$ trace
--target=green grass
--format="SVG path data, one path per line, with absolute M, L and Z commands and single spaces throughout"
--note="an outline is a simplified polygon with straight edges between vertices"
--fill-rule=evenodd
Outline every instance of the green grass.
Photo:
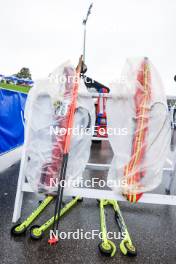
M 17 85 L 12 84 L 0 83 L 0 88 L 3 88 L 8 90 L 12 90 L 24 93 L 28 93 L 30 89 L 30 87 L 28 87 Z

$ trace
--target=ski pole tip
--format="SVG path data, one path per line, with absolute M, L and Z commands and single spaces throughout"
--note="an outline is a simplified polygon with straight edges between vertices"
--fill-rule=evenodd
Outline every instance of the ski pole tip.
M 52 245 L 56 245 L 58 242 L 58 238 L 57 238 L 53 236 L 52 238 L 48 240 L 48 244 Z

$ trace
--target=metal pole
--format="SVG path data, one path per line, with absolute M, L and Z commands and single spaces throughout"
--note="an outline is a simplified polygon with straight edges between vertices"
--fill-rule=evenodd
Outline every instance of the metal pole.
M 86 25 L 84 25 L 84 35 L 83 48 L 83 61 L 85 64 L 85 56 L 86 42 Z
M 83 21 L 84 29 L 84 33 L 83 48 L 83 61 L 85 64 L 85 57 L 86 43 L 86 26 L 88 18 L 91 13 L 91 8 L 92 10 L 93 2 L 89 7 L 86 17 Z

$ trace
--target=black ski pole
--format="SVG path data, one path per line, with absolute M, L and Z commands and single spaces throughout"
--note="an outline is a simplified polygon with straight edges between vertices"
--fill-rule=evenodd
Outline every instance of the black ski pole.
M 79 85 L 78 81 L 73 84 L 72 93 L 72 101 L 70 105 L 70 109 L 68 113 L 67 133 L 66 132 L 65 140 L 63 156 L 62 164 L 58 184 L 58 188 L 57 192 L 55 208 L 54 215 L 53 229 L 53 233 L 49 240 L 48 241 L 49 244 L 53 245 L 57 243 L 58 241 L 58 236 L 57 231 L 58 233 L 58 227 L 60 219 L 60 214 L 62 201 L 63 195 L 64 186 L 59 183 L 65 182 L 67 165 L 68 160 L 70 145 L 71 138 L 71 134 L 69 132 L 68 134 L 69 128 L 73 128 L 74 113 L 75 113 L 77 98 Z M 81 55 L 79 62 L 79 63 L 76 69 L 76 76 L 79 81 L 82 64 L 82 57 Z M 57 222 L 56 220 L 57 217 Z

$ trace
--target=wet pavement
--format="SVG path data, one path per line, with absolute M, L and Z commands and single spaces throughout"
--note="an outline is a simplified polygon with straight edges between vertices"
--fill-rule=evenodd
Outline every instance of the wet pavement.
M 81 264 L 106 263 L 110 264 L 117 263 L 164 264 L 176 264 L 176 207 L 172 206 L 152 205 L 141 205 L 143 204 L 132 205 L 126 202 L 119 203 L 128 228 L 138 252 L 137 257 L 130 258 L 121 254 L 119 247 L 120 240 L 114 240 L 117 247 L 117 252 L 114 258 L 110 258 L 103 256 L 99 253 L 98 246 L 101 240 L 97 237 L 93 240 L 80 239 L 76 240 L 70 239 L 60 240 L 56 246 L 49 246 L 47 242 L 49 235 L 49 231 L 45 233 L 44 237 L 39 241 L 34 241 L 30 239 L 28 231 L 25 236 L 18 238 L 11 237 L 10 233 L 12 216 L 19 170 L 19 162 L 4 172 L 0 174 L 0 189 L 1 187 L 0 199 L 0 264 L 29 264 L 33 263 L 44 264 L 49 264 L 62 263 L 67 264 L 76 263 Z M 84 201 L 75 206 L 61 221 L 59 230 L 67 232 L 82 229 L 84 232 L 94 230 L 100 230 L 99 209 L 97 205 L 97 201 L 92 199 L 84 199 Z M 111 160 L 112 154 L 107 142 L 103 142 L 102 145 L 93 143 L 91 161 L 103 163 Z M 37 195 L 27 193 L 24 197 L 22 212 L 22 219 L 28 216 L 37 205 L 41 197 Z M 107 227 L 109 231 L 116 232 L 118 231 L 114 216 L 113 210 L 107 206 L 106 211 Z M 35 222 L 35 224 L 43 224 L 53 213 L 54 208 L 51 204 Z M 89 171 L 85 171 L 85 177 L 98 177 L 106 179 L 106 172 Z M 163 184 L 154 192 L 164 193 L 165 189 L 165 183 L 169 176 L 165 172 Z M 172 188 L 172 194 L 176 194 L 176 185 L 174 180 Z

